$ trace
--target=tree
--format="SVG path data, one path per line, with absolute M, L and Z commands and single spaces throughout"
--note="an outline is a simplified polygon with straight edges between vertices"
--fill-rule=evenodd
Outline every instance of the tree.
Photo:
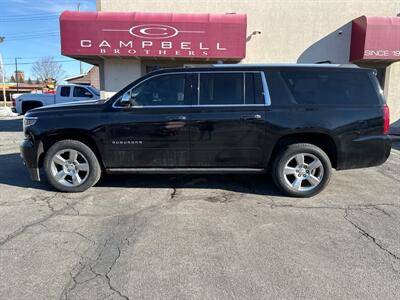
M 16 82 L 15 77 L 12 75 L 10 78 L 10 82 Z
M 32 72 L 36 77 L 42 81 L 45 81 L 51 78 L 55 80 L 55 81 L 59 81 L 63 76 L 65 72 L 64 71 L 62 67 L 62 65 L 55 61 L 53 57 L 45 57 L 41 59 L 37 61 L 36 61 L 32 67 Z
M 28 84 L 32 84 L 32 81 L 30 77 L 29 77 L 27 82 Z
M 36 80 L 36 84 L 40 84 L 40 81 L 37 77 Z

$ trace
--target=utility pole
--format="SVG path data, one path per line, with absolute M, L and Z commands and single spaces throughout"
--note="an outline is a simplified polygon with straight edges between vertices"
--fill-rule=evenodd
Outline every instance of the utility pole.
M 82 62 L 80 61 L 79 60 L 80 74 L 83 74 L 82 66 Z M 81 3 L 77 3 L 77 10 L 79 13 L 80 9 Z
M 18 59 L 20 58 L 16 57 L 15 58 L 15 72 L 16 88 L 18 94 L 19 90 L 19 86 L 18 73 Z
M 3 93 L 4 107 L 6 107 L 6 98 L 5 81 L 5 71 L 3 62 L 2 57 L 0 52 L 0 65 L 2 76 L 2 89 Z M 0 36 L 0 43 L 4 42 L 5 37 Z

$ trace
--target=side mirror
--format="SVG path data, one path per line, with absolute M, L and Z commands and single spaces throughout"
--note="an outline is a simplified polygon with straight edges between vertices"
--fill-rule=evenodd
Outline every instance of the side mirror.
M 122 97 L 121 96 L 120 105 L 123 106 L 130 106 L 131 104 L 131 93 L 130 91 L 126 91 L 128 92 L 124 93 Z

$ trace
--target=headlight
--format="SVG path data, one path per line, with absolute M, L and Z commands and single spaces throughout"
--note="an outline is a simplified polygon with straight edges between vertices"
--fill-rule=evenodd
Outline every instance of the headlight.
M 35 124 L 37 120 L 37 117 L 24 117 L 23 122 L 23 130 L 24 132 L 26 128 Z

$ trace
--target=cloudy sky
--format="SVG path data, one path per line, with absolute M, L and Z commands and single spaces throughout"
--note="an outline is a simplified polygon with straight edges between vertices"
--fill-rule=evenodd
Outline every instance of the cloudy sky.
M 66 77 L 79 74 L 79 62 L 73 60 L 67 57 L 61 56 L 59 30 L 59 16 L 62 11 L 69 10 L 76 10 L 79 2 L 81 11 L 96 11 L 96 5 L 95 0 L 0 0 L 1 13 L 0 16 L 0 35 L 5 37 L 4 43 L 0 43 L 0 52 L 3 57 L 7 76 L 9 77 L 15 69 L 14 62 L 14 57 L 20 57 L 18 69 L 24 71 L 26 78 L 35 76 L 31 73 L 32 63 L 38 59 L 45 56 L 52 56 L 63 65 Z M 91 66 L 84 63 L 84 72 Z

